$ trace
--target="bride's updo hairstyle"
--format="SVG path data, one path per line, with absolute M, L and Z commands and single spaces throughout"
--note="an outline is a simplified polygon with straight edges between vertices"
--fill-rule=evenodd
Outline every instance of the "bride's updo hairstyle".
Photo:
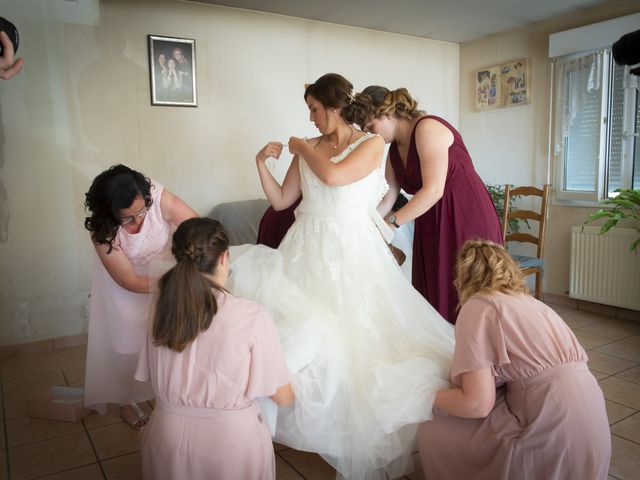
M 349 110 L 350 117 L 348 121 L 358 124 L 362 129 L 375 118 L 385 115 L 409 120 L 425 114 L 425 112 L 419 109 L 417 102 L 404 87 L 392 91 L 384 87 L 372 85 L 367 87 L 360 93 L 356 94 L 352 106 Z
M 351 103 L 353 96 L 352 92 L 353 86 L 349 81 L 339 74 L 329 73 L 322 76 L 312 84 L 307 85 L 304 95 L 305 102 L 310 95 L 328 108 L 343 108 L 347 106 Z
M 458 292 L 460 307 L 475 294 L 482 292 L 491 294 L 497 292 L 509 294 L 520 293 L 528 293 L 529 291 L 525 284 L 524 276 L 516 263 L 502 246 L 487 240 L 470 240 L 464 244 L 458 256 L 456 267 L 456 277 L 453 283 Z
M 214 273 L 220 257 L 229 247 L 228 235 L 223 225 L 214 219 L 206 218 L 192 218 L 182 222 L 173 235 L 172 253 L 178 263 L 160 279 L 158 296 L 155 308 L 152 330 L 152 335 L 155 344 L 180 352 L 202 332 L 208 329 L 218 309 L 217 303 L 212 289 L 224 291 L 222 284 L 217 286 L 209 276 Z

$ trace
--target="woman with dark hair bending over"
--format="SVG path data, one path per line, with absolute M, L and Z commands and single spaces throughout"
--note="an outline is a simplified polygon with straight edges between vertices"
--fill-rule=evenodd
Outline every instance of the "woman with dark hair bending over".
M 415 219 L 413 250 L 412 285 L 450 322 L 455 324 L 458 299 L 453 283 L 453 274 L 457 253 L 466 240 L 480 238 L 502 243 L 502 234 L 498 217 L 490 196 L 474 167 L 466 147 L 458 131 L 442 118 L 424 114 L 406 89 L 402 88 L 392 91 L 380 86 L 370 86 L 355 97 L 355 121 L 365 130 L 381 135 L 390 146 L 385 173 L 390 189 L 378 208 L 392 229 Z M 390 211 L 401 189 L 414 196 L 407 204 L 395 213 Z
M 98 175 L 93 181 L 86 195 L 85 206 L 91 215 L 85 219 L 85 226 L 91 233 L 91 239 L 98 256 L 93 270 L 85 383 L 85 405 L 105 415 L 108 402 L 121 404 L 121 416 L 132 428 L 141 429 L 148 420 L 137 403 L 153 398 L 151 387 L 133 380 L 138 355 L 145 336 L 151 298 L 149 294 L 155 287 L 155 281 L 173 260 L 171 256 L 171 234 L 174 228 L 186 219 L 197 216 L 196 212 L 160 184 L 147 178 L 143 174 L 123 165 L 115 165 Z
M 231 292 L 265 305 L 274 316 L 297 398 L 293 408 L 278 409 L 275 440 L 296 449 L 317 452 L 335 468 L 341 477 L 356 480 L 379 480 L 399 477 L 408 472 L 418 423 L 431 417 L 429 406 L 437 389 L 446 386 L 453 347 L 453 329 L 409 283 L 391 253 L 379 231 L 387 228 L 375 208 L 387 189 L 382 169 L 384 143 L 381 137 L 351 127 L 352 84 L 338 74 L 326 74 L 307 87 L 304 96 L 311 119 L 322 135 L 309 140 L 291 137 L 288 147 L 294 157 L 282 185 L 278 184 L 264 163 L 268 156 L 278 157 L 284 145 L 271 141 L 257 154 L 256 161 L 264 192 L 275 209 L 287 208 L 303 195 L 295 213 L 296 219 L 276 251 L 259 244 L 238 255 L 233 254 Z
M 477 240 L 465 243 L 458 259 L 456 280 L 461 306 L 455 330 L 456 343 L 451 375 L 454 388 L 437 391 L 434 419 L 421 425 L 419 443 L 423 468 L 427 479 L 494 479 L 603 480 L 607 479 L 611 448 L 610 433 L 603 395 L 598 383 L 587 367 L 587 355 L 570 329 L 554 310 L 530 295 L 519 268 L 503 247 L 492 242 Z
M 229 273 L 228 237 L 223 225 L 207 217 L 184 221 L 174 233 L 172 251 L 178 263 L 162 277 L 150 332 L 140 354 L 136 379 L 144 381 L 151 380 L 156 397 L 155 407 L 141 440 L 141 450 L 144 478 L 159 480 L 189 479 L 193 480 L 220 479 L 275 480 L 275 459 L 270 432 L 254 402 L 255 397 L 270 396 L 279 406 L 293 403 L 294 396 L 289 381 L 289 373 L 283 358 L 274 322 L 264 308 L 253 302 L 234 297 L 224 289 Z

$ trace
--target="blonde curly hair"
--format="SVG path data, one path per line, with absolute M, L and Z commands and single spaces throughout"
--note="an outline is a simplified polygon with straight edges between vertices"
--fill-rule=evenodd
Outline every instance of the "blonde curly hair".
M 458 293 L 460 307 L 474 295 L 481 292 L 488 293 L 500 292 L 508 294 L 521 293 L 530 293 L 524 282 L 524 276 L 514 259 L 509 255 L 503 246 L 487 240 L 470 240 L 464 244 L 458 256 L 456 267 L 456 276 L 454 283 Z

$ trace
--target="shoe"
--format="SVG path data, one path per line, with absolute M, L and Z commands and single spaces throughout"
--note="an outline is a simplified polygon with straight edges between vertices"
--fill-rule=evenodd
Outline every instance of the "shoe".
M 136 430 L 142 430 L 149 420 L 149 418 L 140 407 L 137 403 L 133 403 L 128 405 L 120 405 L 120 417 L 132 428 Z

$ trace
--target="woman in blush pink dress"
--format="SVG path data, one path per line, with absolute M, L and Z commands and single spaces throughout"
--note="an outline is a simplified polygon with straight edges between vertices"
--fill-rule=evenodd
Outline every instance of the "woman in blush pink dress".
M 91 215 L 85 219 L 85 226 L 91 233 L 91 238 L 98 257 L 93 270 L 85 382 L 85 405 L 104 415 L 108 402 L 121 404 L 121 416 L 132 427 L 138 429 L 143 427 L 148 418 L 136 403 L 154 398 L 151 387 L 133 380 L 140 347 L 145 337 L 152 291 L 157 278 L 173 263 L 170 241 L 173 229 L 185 219 L 198 216 L 191 208 L 161 185 L 147 178 L 143 174 L 123 165 L 116 165 L 96 176 L 86 195 L 85 205 Z
M 216 479 L 271 480 L 275 479 L 275 460 L 270 431 L 254 401 L 258 397 L 270 396 L 280 406 L 292 404 L 294 399 L 275 324 L 264 308 L 253 302 L 234 297 L 223 289 L 229 274 L 228 236 L 219 222 L 208 218 L 188 219 L 174 233 L 172 251 L 178 263 L 160 279 L 158 298 L 148 339 L 140 355 L 136 380 L 151 380 L 156 397 L 155 408 L 142 436 L 141 450 L 144 478 L 157 480 L 182 479 L 196 480 Z
M 359 112 L 355 120 L 365 130 L 381 135 L 390 146 L 385 174 L 390 190 L 377 208 L 391 226 L 396 228 L 415 219 L 412 265 L 412 284 L 448 322 L 456 323 L 458 299 L 453 282 L 457 252 L 467 240 L 480 238 L 502 243 L 502 233 L 497 213 L 487 190 L 476 171 L 460 133 L 444 119 L 424 113 L 406 89 L 402 88 L 392 91 L 380 86 L 370 86 L 355 97 L 355 107 Z M 414 197 L 395 213 L 391 209 L 402 188 Z
M 587 366 L 587 355 L 569 328 L 552 309 L 528 294 L 519 268 L 502 247 L 487 241 L 469 241 L 463 248 L 458 259 L 456 284 L 462 305 L 455 330 L 456 343 L 451 375 L 454 388 L 437 391 L 434 406 L 434 419 L 422 425 L 418 435 L 421 459 L 426 479 L 459 479 L 468 478 L 494 480 L 506 479 L 591 480 L 607 478 L 611 449 L 610 431 L 602 391 Z

